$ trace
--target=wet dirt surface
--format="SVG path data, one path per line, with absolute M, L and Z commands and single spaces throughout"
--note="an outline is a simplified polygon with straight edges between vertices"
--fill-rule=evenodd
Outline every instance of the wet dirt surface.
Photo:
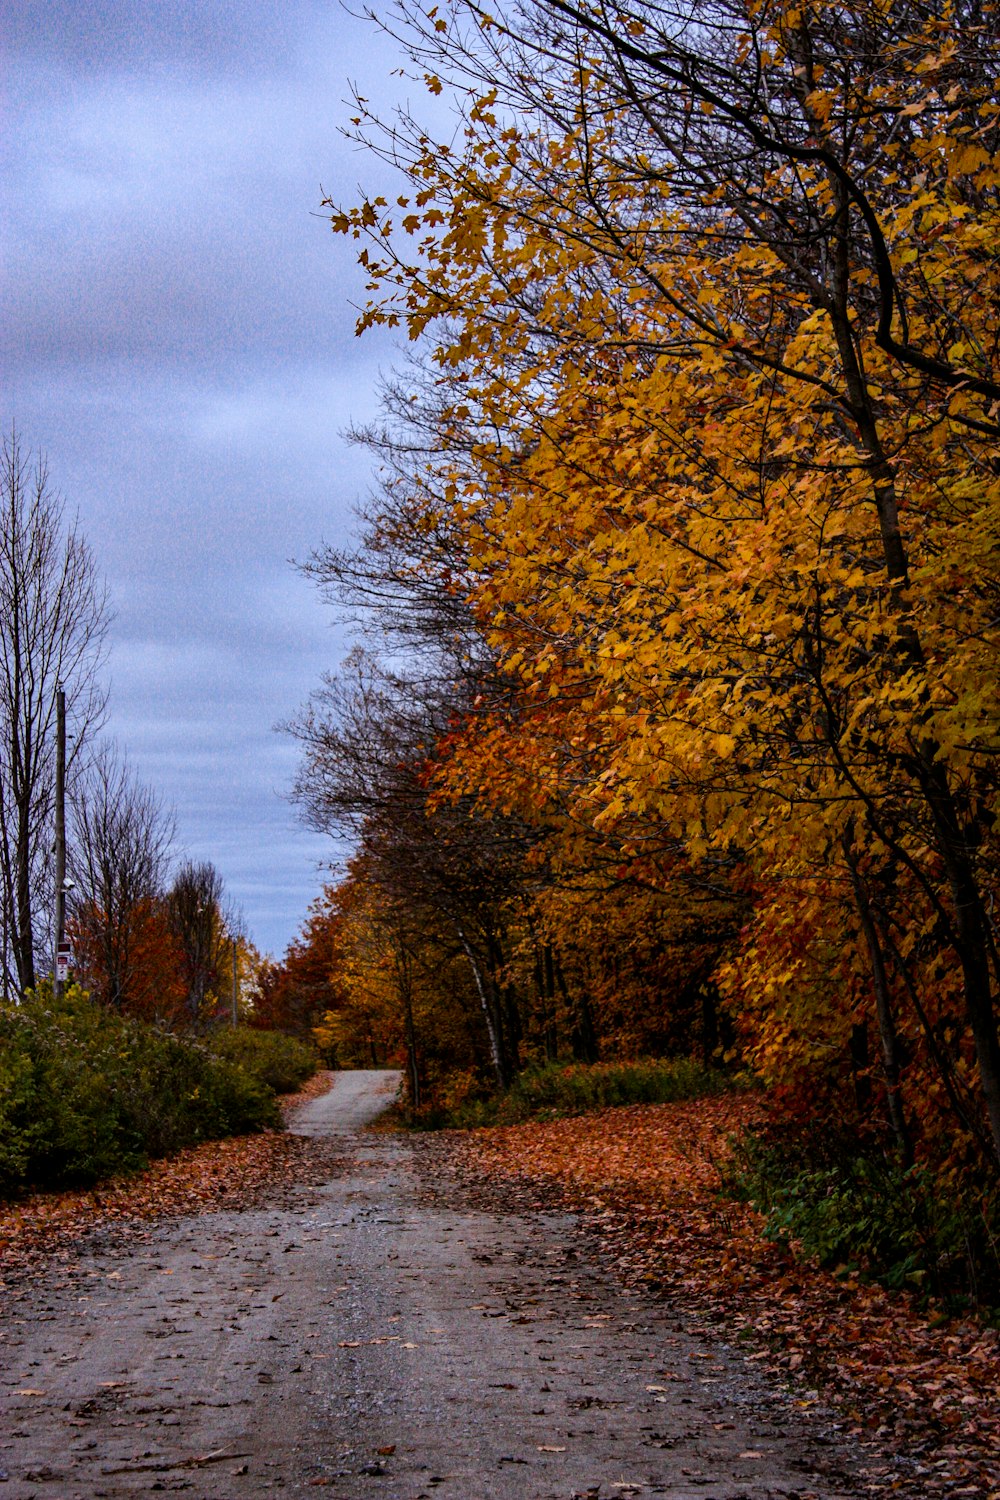
M 207 1213 L 151 1226 L 144 1238 L 90 1245 L 13 1288 L 4 1308 L 0 1352 L 0 1497 L 81 1500 L 177 1492 L 208 1500 L 283 1492 L 397 1500 L 565 1500 L 657 1495 L 677 1500 L 835 1500 L 867 1494 L 863 1460 L 818 1404 L 805 1407 L 766 1383 L 753 1364 L 646 1293 L 622 1286 L 594 1254 L 570 1214 L 493 1212 L 434 1189 L 434 1156 L 400 1135 L 361 1132 L 392 1096 L 396 1074 L 338 1074 L 333 1091 L 304 1107 L 293 1128 L 335 1145 L 341 1166 L 324 1187 L 286 1189 L 273 1207 L 242 1213 Z

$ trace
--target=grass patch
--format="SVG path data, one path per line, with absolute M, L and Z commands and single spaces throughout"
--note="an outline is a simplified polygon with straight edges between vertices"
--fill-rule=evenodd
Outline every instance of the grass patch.
M 464 1100 L 448 1109 L 437 1109 L 417 1121 L 423 1128 L 472 1128 L 560 1118 L 623 1105 L 667 1103 L 726 1092 L 735 1085 L 732 1077 L 687 1058 L 678 1059 L 588 1064 L 548 1064 L 524 1070 L 506 1093 Z

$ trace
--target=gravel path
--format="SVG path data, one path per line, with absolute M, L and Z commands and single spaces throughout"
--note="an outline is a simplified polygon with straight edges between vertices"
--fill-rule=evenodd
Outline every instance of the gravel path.
M 434 1162 L 402 1136 L 361 1133 L 392 1096 L 397 1074 L 338 1074 L 333 1091 L 303 1108 L 293 1127 L 302 1134 L 340 1138 L 344 1169 L 321 1189 L 296 1189 L 274 1209 L 237 1214 L 209 1213 L 151 1227 L 145 1239 L 86 1249 L 14 1299 L 2 1325 L 0 1500 L 85 1500 L 177 1491 L 204 1500 L 323 1491 L 346 1500 L 535 1500 L 654 1495 L 680 1500 L 836 1500 L 865 1494 L 860 1463 L 817 1405 L 804 1409 L 763 1383 L 751 1362 L 679 1322 L 669 1307 L 619 1285 L 592 1255 L 570 1215 L 485 1212 L 424 1189 Z

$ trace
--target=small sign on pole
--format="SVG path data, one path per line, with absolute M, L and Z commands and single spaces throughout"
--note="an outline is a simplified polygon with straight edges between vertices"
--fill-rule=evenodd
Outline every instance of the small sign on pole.
M 55 976 L 57 981 L 64 983 L 68 980 L 73 963 L 73 954 L 70 944 L 64 941 L 59 944 L 56 956 L 56 969 Z

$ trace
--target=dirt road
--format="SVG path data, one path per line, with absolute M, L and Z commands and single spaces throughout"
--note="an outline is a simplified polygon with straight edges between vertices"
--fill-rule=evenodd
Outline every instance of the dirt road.
M 569 1215 L 519 1216 L 444 1205 L 423 1189 L 419 1151 L 403 1137 L 359 1133 L 387 1102 L 396 1084 L 395 1074 L 339 1074 L 332 1092 L 308 1105 L 295 1124 L 300 1133 L 343 1137 L 344 1167 L 325 1187 L 285 1193 L 281 1207 L 241 1214 L 211 1213 L 151 1227 L 147 1238 L 82 1254 L 15 1299 L 4 1313 L 0 1498 L 81 1500 L 175 1492 L 206 1500 L 322 1492 L 348 1499 L 557 1500 L 634 1495 L 713 1500 L 830 1499 L 865 1494 L 858 1464 L 816 1406 L 805 1411 L 758 1379 L 753 1363 L 687 1329 L 665 1305 L 619 1286 L 595 1260 Z

